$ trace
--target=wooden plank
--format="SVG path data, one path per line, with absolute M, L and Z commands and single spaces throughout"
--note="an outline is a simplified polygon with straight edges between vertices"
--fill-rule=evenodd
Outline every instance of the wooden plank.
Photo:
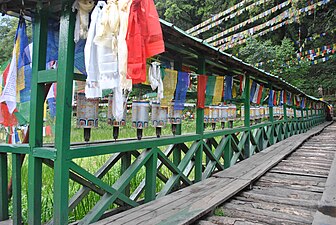
M 230 203 L 225 203 L 223 206 L 227 208 L 231 208 L 229 204 L 234 204 L 238 206 L 238 207 L 243 206 L 248 207 L 252 207 L 257 209 L 261 209 L 267 211 L 274 211 L 283 213 L 288 214 L 288 217 L 295 216 L 299 216 L 304 218 L 310 221 L 311 222 L 315 213 L 314 210 L 309 209 L 300 207 L 298 206 L 293 206 L 281 204 L 262 202 L 252 202 L 237 200 L 232 200 L 228 202 Z
M 327 181 L 326 182 L 325 191 L 324 191 L 321 199 L 319 202 L 318 206 L 318 210 L 314 217 L 313 225 L 331 224 L 336 224 L 336 153 L 334 157 L 334 158 Z
M 267 223 L 261 223 L 256 220 L 249 220 L 241 218 L 228 217 L 216 216 L 211 216 L 207 218 L 207 222 L 211 221 L 210 222 L 217 225 L 218 224 L 226 224 L 243 225 L 264 225 Z M 196 223 L 199 225 L 207 225 L 206 223 L 202 224 L 200 223 Z M 204 221 L 203 219 L 202 221 Z
M 313 175 L 317 175 L 323 177 L 328 177 L 329 171 L 327 170 L 314 169 L 306 168 L 291 168 L 284 166 L 277 166 L 277 167 L 271 170 L 271 171 L 275 172 L 275 171 L 280 173 L 287 172 L 297 174 L 301 173 L 302 174 Z
M 282 187 L 273 187 L 271 188 L 254 186 L 250 193 L 254 193 L 272 196 L 282 197 L 291 199 L 292 198 L 296 199 L 311 200 L 316 200 L 316 202 L 321 199 L 322 193 L 316 193 L 307 191 L 293 190 L 288 188 Z
M 232 210 L 241 211 L 249 213 L 254 216 L 257 215 L 270 217 L 268 218 L 275 218 L 279 219 L 284 220 L 290 219 L 293 223 L 294 222 L 305 224 L 309 224 L 313 220 L 313 216 L 308 212 L 301 210 L 297 210 L 290 212 L 285 210 L 285 209 L 281 210 L 281 208 L 275 207 L 271 205 L 263 204 L 255 204 L 238 201 L 234 201 L 234 203 L 227 203 L 223 205 L 225 206 L 219 207 L 223 210 L 224 214 L 227 209 Z M 247 217 L 244 218 L 248 218 L 248 215 Z
M 318 205 L 318 202 L 314 200 L 310 200 L 294 199 L 295 198 L 290 199 L 282 197 L 274 196 L 270 196 L 258 193 L 247 192 L 243 192 L 238 196 L 235 197 L 235 199 L 244 201 L 263 202 L 275 203 L 280 204 L 284 204 L 294 206 L 299 206 L 305 208 L 307 208 L 316 209 Z
M 295 222 L 290 220 L 290 218 L 279 219 L 279 218 L 262 215 L 256 214 L 250 213 L 252 212 L 247 212 L 231 209 L 225 209 L 225 215 L 230 216 L 243 218 L 251 220 L 257 220 L 258 222 L 270 224 L 282 224 L 291 225 L 306 224 L 304 223 L 299 223 L 295 221 Z

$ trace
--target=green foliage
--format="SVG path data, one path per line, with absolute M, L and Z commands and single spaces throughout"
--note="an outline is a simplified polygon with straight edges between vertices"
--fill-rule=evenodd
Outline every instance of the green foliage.
M 299 87 L 299 88 L 303 86 L 304 81 L 304 77 L 308 76 L 309 65 L 307 61 L 303 61 L 298 64 L 296 57 L 296 52 L 292 42 L 286 38 L 282 40 L 281 45 L 274 45 L 271 40 L 261 41 L 254 39 L 249 39 L 246 45 L 239 49 L 239 57 L 255 66 L 256 63 L 262 63 L 260 68 L 275 75 L 280 76 L 294 85 Z
M 1 51 L 0 58 L 0 65 L 1 65 L 8 60 L 11 56 L 13 48 L 15 35 L 18 22 L 18 19 L 9 17 L 5 16 L 7 17 L 4 17 L 0 18 L 0 46 Z
M 3 65 L 1 68 L 1 66 L 11 58 L 12 51 L 13 49 L 15 36 L 19 20 L 19 19 L 14 17 L 4 16 L 5 17 L 0 17 L 0 67 L 0 71 L 4 70 Z M 30 22 L 26 21 L 27 27 L 27 34 L 30 41 L 32 40 L 32 31 L 31 27 L 32 27 Z

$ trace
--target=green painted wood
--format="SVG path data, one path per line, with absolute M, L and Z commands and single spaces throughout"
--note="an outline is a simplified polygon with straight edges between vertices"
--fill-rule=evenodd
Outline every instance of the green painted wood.
M 118 198 L 122 201 L 129 205 L 133 206 L 137 206 L 138 204 L 122 193 L 122 191 L 119 191 L 105 183 L 100 179 L 88 172 L 84 169 L 73 162 L 71 162 L 70 165 L 71 170 L 72 170 L 76 173 L 103 189 L 110 194 L 117 194 L 119 195 L 115 197 Z
M 41 224 L 41 201 L 42 181 L 42 160 L 41 158 L 37 158 L 33 156 L 30 154 L 28 157 L 28 224 L 37 225 Z
M 202 163 L 203 165 L 202 159 L 203 145 L 200 145 L 199 148 L 195 154 L 195 181 L 197 182 L 202 180 Z M 203 135 L 204 133 L 204 109 L 202 108 L 198 108 L 197 106 L 196 113 L 196 134 Z M 198 59 L 198 73 L 201 74 L 205 75 L 206 73 L 206 64 L 204 56 L 199 56 Z
M 30 129 L 29 144 L 31 148 L 30 154 L 28 158 L 28 224 L 33 225 L 37 225 L 41 224 L 41 199 L 42 177 L 42 160 L 33 156 L 32 155 L 33 148 L 42 146 L 43 142 L 43 110 L 45 91 L 45 85 L 38 82 L 38 74 L 40 70 L 45 70 L 46 66 L 47 33 L 48 10 L 42 8 L 35 16 L 34 20 L 33 43 L 32 83 L 31 94 L 30 119 Z M 41 6 L 41 2 L 37 3 Z
M 152 152 L 152 154 L 148 161 L 147 161 L 145 165 L 146 169 L 146 178 L 145 194 L 145 198 L 144 200 L 146 203 L 151 201 L 155 199 L 156 197 L 156 184 L 157 168 L 156 170 L 157 164 L 157 152 L 160 151 L 161 153 L 161 150 L 157 148 L 155 148 L 151 150 Z
M 56 82 L 57 80 L 57 70 L 40 70 L 42 71 L 38 71 L 38 77 L 37 81 L 39 84 L 52 83 Z
M 8 196 L 7 192 L 8 178 L 8 170 L 7 153 L 0 153 L 0 221 L 4 221 L 9 219 L 8 204 Z
M 12 154 L 12 177 L 13 197 L 13 224 L 16 225 L 21 225 L 22 223 L 22 197 L 21 190 L 22 192 L 21 183 L 21 155 L 19 154 Z
M 179 176 L 179 177 L 184 184 L 188 186 L 191 185 L 192 185 L 192 183 L 186 175 L 173 163 L 169 160 L 168 156 L 161 151 L 157 151 L 158 157 L 163 164 L 171 171 L 174 175 Z
M 148 150 L 144 150 L 141 154 L 111 187 L 117 190 L 114 194 L 108 193 L 104 194 L 98 202 L 91 210 L 79 223 L 80 224 L 89 224 L 94 222 L 98 220 L 112 203 L 120 196 L 122 197 L 121 191 L 124 190 L 131 180 L 137 173 L 145 164 L 150 157 L 151 157 L 152 153 L 151 151 L 147 149 Z
M 250 128 L 250 77 L 247 73 L 245 76 L 246 77 L 245 81 L 244 94 L 244 126 L 248 128 Z M 247 158 L 251 156 L 250 145 L 250 132 L 247 133 L 248 137 L 247 136 L 248 141 L 245 142 L 244 149 L 244 157 Z
M 131 164 L 131 154 L 128 152 L 127 152 L 123 154 L 121 158 L 121 176 L 124 173 Z M 130 196 L 130 185 L 127 185 L 124 191 L 123 192 L 126 196 Z
M 54 224 L 59 225 L 67 224 L 68 222 L 69 175 L 69 162 L 67 159 L 67 154 L 70 147 L 71 118 L 72 108 L 72 96 L 74 72 L 74 56 L 75 44 L 73 40 L 75 24 L 75 14 L 71 9 L 71 1 L 67 1 L 62 4 L 62 8 L 60 20 L 59 49 L 58 58 L 57 81 L 56 117 L 55 136 L 55 147 L 57 150 L 57 156 L 54 163 L 54 204 L 53 213 Z
M 184 171 L 188 165 L 190 161 L 194 155 L 198 148 L 201 143 L 201 141 L 198 141 L 193 143 L 188 152 L 187 151 L 184 157 L 181 161 L 181 162 L 177 167 L 180 171 Z M 167 182 L 159 193 L 158 192 L 157 198 L 167 195 L 173 188 L 179 180 L 180 176 L 181 175 L 175 174 L 174 174 Z
M 7 144 L 4 143 L 0 144 L 0 153 L 11 153 L 24 154 L 28 154 L 30 150 L 30 148 L 28 144 Z
M 116 142 L 112 141 L 108 143 L 104 144 L 96 144 L 98 145 L 91 144 L 90 146 L 86 145 L 79 146 L 79 147 L 75 146 L 71 148 L 68 155 L 68 159 L 80 158 L 115 153 L 122 152 L 126 152 L 138 149 L 142 149 L 151 148 L 168 145 L 194 141 L 201 140 L 201 135 L 195 134 L 187 134 L 185 135 L 181 135 L 165 137 L 158 138 L 144 139 L 140 141 L 136 140 L 121 142 Z

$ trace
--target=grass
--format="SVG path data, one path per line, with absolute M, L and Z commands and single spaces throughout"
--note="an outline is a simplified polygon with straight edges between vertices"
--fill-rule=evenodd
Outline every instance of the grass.
M 43 165 L 42 182 L 43 182 L 42 191 L 42 221 L 45 222 L 49 221 L 52 217 L 53 199 L 53 170 L 45 165 Z M 91 191 L 72 212 L 70 212 L 69 217 L 71 222 L 83 218 L 101 197 Z M 106 161 L 111 156 L 107 155 L 76 159 L 75 162 L 88 171 L 92 173 L 96 172 Z M 112 140 L 112 127 L 107 124 L 105 118 L 101 116 L 99 124 L 99 128 L 92 129 L 91 141 L 104 140 Z M 27 188 L 28 182 L 28 164 L 26 159 L 22 168 L 22 203 L 23 217 L 24 221 L 27 221 L 27 198 L 28 192 Z M 120 176 L 121 172 L 120 159 L 103 178 L 102 180 L 112 186 Z M 79 142 L 83 141 L 83 130 L 75 127 L 76 122 L 73 117 L 71 132 L 71 142 Z M 136 138 L 136 131 L 129 123 L 127 125 L 121 128 L 119 138 Z M 143 167 L 130 182 L 131 194 L 145 177 L 145 167 Z M 195 133 L 196 127 L 195 120 L 185 120 L 182 124 L 182 133 Z M 77 183 L 70 180 L 69 187 L 69 200 L 82 186 Z M 144 136 L 155 136 L 155 128 L 150 126 L 144 130 Z M 171 171 L 164 166 L 163 166 L 160 171 L 168 177 L 172 175 Z M 170 125 L 167 125 L 162 131 L 162 135 L 171 135 Z M 164 184 L 162 181 L 157 178 L 157 193 L 161 190 Z M 44 137 L 44 143 L 50 143 L 54 142 L 54 137 Z M 243 123 L 240 121 L 235 122 L 235 126 L 239 126 Z M 193 171 L 190 175 L 190 179 L 193 179 Z M 217 124 L 216 129 L 220 129 L 220 124 Z M 110 208 L 117 207 L 114 203 Z M 11 165 L 11 160 L 9 156 L 9 165 Z M 51 124 L 51 120 L 45 122 Z M 134 161 L 135 157 L 132 157 L 132 161 Z M 191 142 L 186 144 L 190 146 Z M 211 129 L 211 125 L 207 129 Z M 11 207 L 9 211 L 13 211 Z

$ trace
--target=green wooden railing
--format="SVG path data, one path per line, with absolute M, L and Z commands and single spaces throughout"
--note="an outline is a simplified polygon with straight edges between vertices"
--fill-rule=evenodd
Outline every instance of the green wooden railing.
M 33 77 L 32 81 L 30 131 L 29 145 L 0 145 L 0 221 L 7 220 L 9 216 L 7 189 L 8 183 L 8 154 L 12 154 L 13 196 L 13 224 L 21 224 L 22 220 L 21 187 L 21 180 L 26 178 L 21 176 L 21 154 L 28 154 L 28 220 L 28 224 L 41 224 L 42 162 L 54 169 L 54 188 L 53 209 L 53 223 L 63 225 L 68 223 L 68 214 L 92 191 L 100 196 L 100 199 L 86 216 L 78 224 L 88 224 L 98 220 L 108 209 L 113 204 L 123 207 L 134 207 L 144 202 L 148 202 L 166 195 L 177 189 L 191 185 L 207 178 L 217 171 L 223 170 L 261 151 L 271 145 L 294 135 L 305 132 L 312 127 L 322 123 L 325 119 L 325 109 L 303 109 L 308 112 L 306 118 L 297 118 L 294 112 L 294 118 L 287 118 L 286 111 L 287 107 L 297 108 L 284 104 L 284 117 L 280 120 L 275 120 L 273 116 L 273 107 L 269 109 L 270 115 L 268 121 L 254 125 L 250 125 L 249 74 L 246 80 L 244 101 L 244 123 L 242 127 L 227 128 L 215 131 L 205 131 L 203 122 L 204 116 L 204 109 L 198 108 L 196 114 L 196 132 L 192 134 L 183 134 L 179 128 L 176 136 L 172 136 L 157 138 L 145 138 L 141 140 L 110 141 L 98 143 L 72 145 L 70 141 L 71 101 L 73 80 L 84 80 L 81 76 L 73 73 L 74 44 L 73 39 L 75 17 L 68 4 L 64 4 L 61 13 L 59 56 L 57 70 L 47 71 L 45 67 L 47 32 L 47 12 L 43 10 L 36 14 L 34 22 Z M 43 146 L 42 128 L 43 124 L 43 107 L 46 83 L 57 82 L 57 112 L 55 146 Z M 93 174 L 76 163 L 75 159 L 101 155 L 111 155 L 102 167 Z M 112 186 L 102 180 L 117 164 L 121 164 L 121 174 Z M 130 188 L 130 182 L 145 167 L 145 178 L 131 194 Z M 74 180 L 83 186 L 76 194 L 69 199 L 69 180 Z M 204 56 L 199 56 L 199 74 L 205 74 L 205 60 Z M 157 178 L 163 182 L 162 188 L 157 192 Z M 172 175 L 162 173 L 163 166 Z M 308 110 L 312 111 L 309 117 Z

